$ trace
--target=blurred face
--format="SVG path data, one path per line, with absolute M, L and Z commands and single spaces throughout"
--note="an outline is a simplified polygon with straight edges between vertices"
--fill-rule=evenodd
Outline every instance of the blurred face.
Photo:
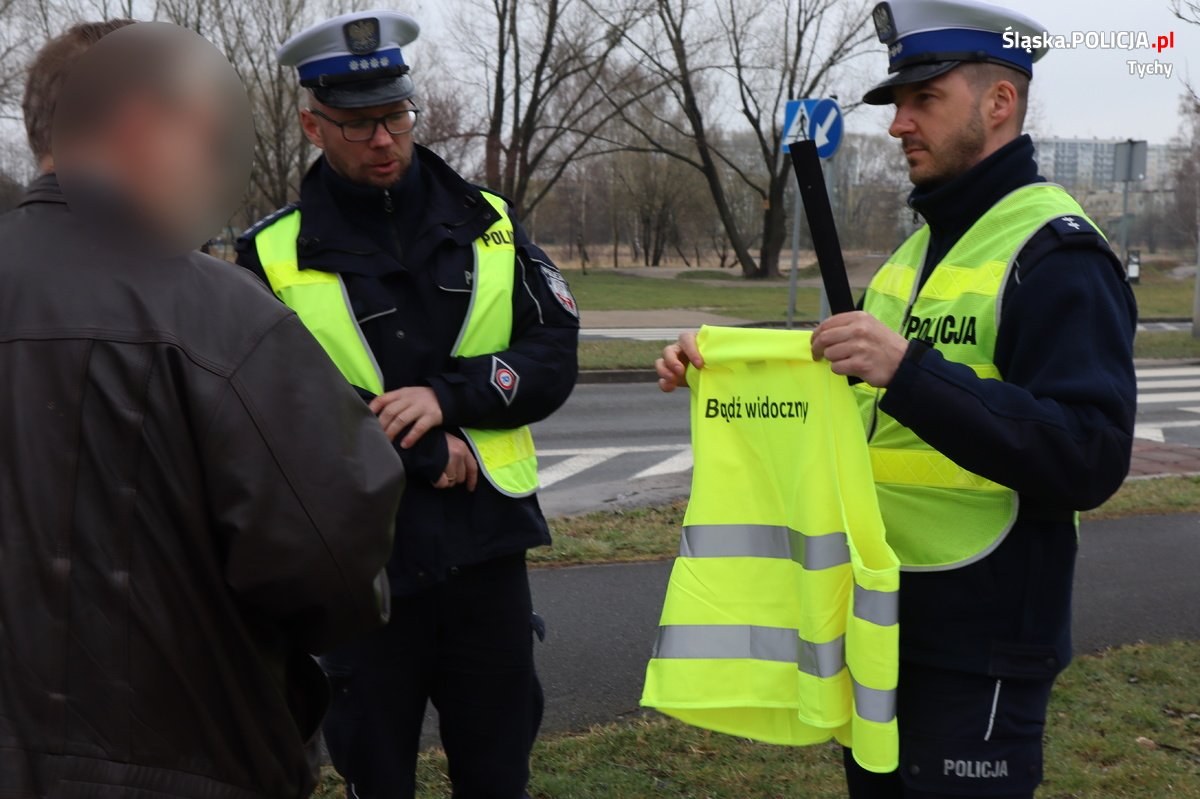
M 390 133 L 388 127 L 398 130 L 415 123 L 415 115 L 402 115 L 414 107 L 410 100 L 390 104 L 359 109 L 335 109 L 310 98 L 310 110 L 301 110 L 302 127 L 309 141 L 323 151 L 328 162 L 339 175 L 359 185 L 388 189 L 402 178 L 410 166 L 413 156 L 413 136 L 411 126 L 406 132 Z M 350 142 L 347 138 L 357 139 L 366 136 L 365 130 L 373 119 L 378 121 L 368 139 Z M 391 117 L 387 126 L 382 121 L 382 117 Z
M 131 115 L 136 118 L 134 134 L 126 138 L 130 150 L 129 165 L 137 199 L 144 210 L 174 235 L 200 224 L 220 224 L 223 220 L 214 218 L 227 192 L 227 134 L 229 126 L 217 93 L 197 86 L 168 101 L 148 100 L 144 109 Z
M 99 139 L 94 161 L 134 206 L 140 221 L 170 249 L 182 251 L 198 245 L 224 224 L 230 206 L 234 156 L 230 140 L 231 126 L 224 93 L 210 86 L 194 85 L 164 96 L 148 91 L 132 93 L 118 104 L 107 126 L 98 131 Z
M 247 96 L 234 70 L 213 45 L 191 31 L 164 23 L 136 23 L 104 36 L 70 73 L 56 110 L 52 147 L 55 167 L 72 210 L 93 219 L 114 242 L 167 255 L 181 254 L 200 245 L 227 222 L 247 184 L 253 152 L 253 127 Z
M 894 91 L 895 116 L 888 133 L 900 141 L 909 167 L 911 181 L 916 187 L 929 188 L 941 185 L 961 175 L 983 159 L 988 144 L 980 97 L 960 69 L 954 70 L 923 83 L 896 87 Z

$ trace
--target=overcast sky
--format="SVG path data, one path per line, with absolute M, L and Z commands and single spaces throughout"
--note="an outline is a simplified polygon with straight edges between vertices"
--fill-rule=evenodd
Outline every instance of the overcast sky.
M 1154 143 L 1164 143 L 1177 133 L 1179 100 L 1190 72 L 1194 82 L 1200 83 L 1200 27 L 1182 22 L 1170 12 L 1168 0 L 1001 0 L 1000 4 L 1033 18 L 1052 34 L 1068 35 L 1073 31 L 1146 31 L 1152 38 L 1175 31 L 1175 48 L 1162 53 L 1118 50 L 1053 50 L 1035 65 L 1032 93 L 1035 105 L 1035 133 L 1041 136 L 1145 139 Z M 864 108 L 847 117 L 848 130 L 873 133 L 886 127 L 891 114 Z M 1141 78 L 1130 75 L 1127 60 L 1158 61 L 1174 65 L 1172 77 L 1152 76 Z M 881 78 L 886 73 L 886 56 L 881 48 L 867 60 Z
M 1175 33 L 1175 48 L 1159 54 L 1152 51 L 1099 50 L 1052 50 L 1036 65 L 1033 87 L 1033 132 L 1038 136 L 1146 139 L 1155 143 L 1167 143 L 1179 130 L 1178 106 L 1189 72 L 1200 84 L 1200 27 L 1179 20 L 1170 12 L 1169 0 L 992 0 L 993 3 L 1029 16 L 1051 34 L 1069 35 L 1075 31 L 1144 31 L 1154 40 L 1161 34 Z M 840 91 L 859 98 L 865 88 L 886 76 L 886 55 L 881 43 L 875 52 L 853 61 L 836 80 Z M 424 33 L 414 48 L 417 61 L 423 55 L 421 46 L 450 38 L 446 10 L 438 0 L 411 0 L 399 6 L 420 18 Z M 891 112 L 861 107 L 847 118 L 847 130 L 862 133 L 885 132 Z M 1127 61 L 1132 59 L 1144 62 L 1159 61 L 1173 66 L 1172 76 L 1132 77 Z

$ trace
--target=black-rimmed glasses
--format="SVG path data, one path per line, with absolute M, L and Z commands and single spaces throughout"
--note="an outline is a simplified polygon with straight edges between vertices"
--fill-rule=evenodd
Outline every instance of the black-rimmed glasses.
M 345 139 L 350 142 L 364 142 L 372 139 L 379 125 L 383 125 L 389 134 L 396 136 L 410 133 L 415 128 L 420 109 L 411 108 L 378 117 L 353 119 L 345 122 L 334 119 L 317 109 L 309 108 L 310 112 L 339 127 Z

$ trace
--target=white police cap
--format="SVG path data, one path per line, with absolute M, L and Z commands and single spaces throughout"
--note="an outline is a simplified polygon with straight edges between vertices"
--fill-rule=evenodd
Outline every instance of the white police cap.
M 863 98 L 866 104 L 881 105 L 892 102 L 892 90 L 896 86 L 922 82 L 938 76 L 965 62 L 997 63 L 1016 69 L 1032 77 L 1033 63 L 1045 55 L 1047 49 L 1044 45 L 1031 53 L 1016 45 L 1017 37 L 1004 35 L 1007 30 L 1025 37 L 1043 34 L 1043 28 L 1032 19 L 1016 12 L 975 0 L 890 0 L 874 6 L 872 17 L 879 40 L 888 46 L 889 70 L 893 77 L 871 89 Z
M 416 39 L 420 29 L 416 20 L 405 14 L 388 10 L 372 10 L 344 14 L 317 24 L 293 36 L 277 50 L 277 59 L 280 65 L 297 67 L 301 85 L 311 89 L 318 100 L 328 106 L 340 108 L 360 108 L 394 103 L 410 98 L 415 91 L 400 49 Z

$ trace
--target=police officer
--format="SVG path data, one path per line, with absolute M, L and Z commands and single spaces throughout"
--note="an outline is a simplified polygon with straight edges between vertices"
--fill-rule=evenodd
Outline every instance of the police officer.
M 867 772 L 845 757 L 850 794 L 855 799 L 980 796 L 1029 799 L 1042 778 L 1042 739 L 1051 684 L 1070 658 L 1070 604 L 1077 539 L 1076 512 L 1102 504 L 1121 485 L 1129 466 L 1136 396 L 1132 351 L 1137 309 L 1122 268 L 1101 233 L 1067 192 L 1039 178 L 1033 143 L 1022 131 L 1033 65 L 1046 51 L 1009 46 L 1043 30 L 1037 23 L 1005 9 L 966 0 L 894 0 L 876 5 L 872 20 L 888 49 L 891 77 L 865 94 L 865 102 L 896 108 L 889 134 L 900 140 L 914 187 L 909 203 L 927 223 L 892 255 L 870 284 L 860 311 L 830 317 L 814 333 L 813 352 L 856 380 L 887 536 L 905 568 L 900 588 L 899 770 L 884 776 Z M 670 391 L 682 382 L 685 363 L 703 364 L 693 336 L 685 333 L 657 364 L 662 388 Z
M 306 137 L 323 152 L 302 180 L 299 200 L 256 224 L 238 240 L 238 262 L 257 273 L 299 315 L 347 378 L 369 402 L 408 468 L 409 487 L 399 511 L 400 531 L 388 569 L 394 598 L 390 623 L 381 631 L 323 660 L 337 695 L 324 729 L 333 764 L 348 782 L 348 796 L 413 797 L 415 764 L 427 699 L 436 706 L 456 797 L 519 799 L 527 783 L 529 753 L 541 720 L 542 694 L 534 669 L 531 602 L 524 551 L 550 542 L 536 496 L 536 461 L 528 425 L 556 411 L 572 390 L 577 370 L 578 311 L 566 282 L 547 256 L 530 241 L 501 197 L 468 183 L 432 152 L 413 143 L 418 115 L 411 76 L 401 50 L 418 36 L 417 22 L 403 14 L 380 10 L 343 15 L 301 32 L 278 49 L 279 64 L 297 67 L 306 102 L 299 116 Z

